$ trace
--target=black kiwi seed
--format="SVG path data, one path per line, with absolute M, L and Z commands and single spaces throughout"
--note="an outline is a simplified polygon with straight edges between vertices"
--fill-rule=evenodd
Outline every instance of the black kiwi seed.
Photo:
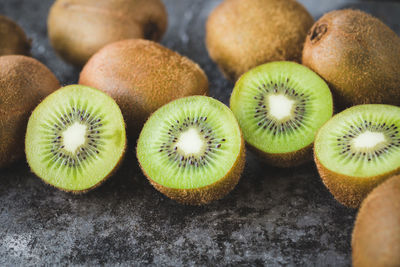
M 289 84 L 288 86 L 289 79 L 288 77 L 285 84 L 281 83 L 281 84 L 272 83 L 272 82 L 266 85 L 263 82 L 263 89 L 259 86 L 258 88 L 260 91 L 259 95 L 253 98 L 258 102 L 255 109 L 255 113 L 254 118 L 258 118 L 258 122 L 257 125 L 261 128 L 265 130 L 277 129 L 279 128 L 278 132 L 285 132 L 289 130 L 288 126 L 292 126 L 295 130 L 302 125 L 302 120 L 304 116 L 305 112 L 305 104 L 308 97 L 303 93 L 299 94 L 295 90 L 290 88 Z M 288 121 L 282 122 L 277 121 L 273 118 L 268 115 L 268 111 L 267 107 L 263 101 L 265 97 L 265 95 L 269 93 L 269 90 L 273 90 L 274 93 L 281 93 L 295 100 L 296 105 L 293 113 L 295 116 Z M 277 134 L 277 130 L 273 131 L 274 136 Z M 260 112 L 264 116 L 259 116 Z
M 170 160 L 176 162 L 177 167 L 186 167 L 190 166 L 199 167 L 206 165 L 209 160 L 205 156 L 211 153 L 215 152 L 215 149 L 220 149 L 223 145 L 217 140 L 222 140 L 220 141 L 225 143 L 226 139 L 221 139 L 217 137 L 212 129 L 207 122 L 208 116 L 203 116 L 205 117 L 199 116 L 201 117 L 186 117 L 182 123 L 178 120 L 175 120 L 176 124 L 170 124 L 165 136 L 167 140 L 168 144 L 164 143 L 160 146 L 158 152 L 161 153 L 165 153 Z M 178 140 L 180 133 L 184 132 L 190 127 L 194 127 L 198 129 L 200 134 L 204 139 L 205 144 L 205 148 L 204 152 L 200 155 L 196 156 L 192 155 L 188 157 L 183 156 L 176 145 L 175 145 Z M 165 150 L 164 147 L 169 147 L 169 150 Z
M 399 147 L 400 141 L 400 136 L 398 135 L 398 131 L 394 130 L 395 125 L 393 123 L 390 127 L 386 127 L 386 123 L 382 124 L 364 120 L 362 124 L 356 127 L 351 124 L 346 130 L 350 133 L 336 139 L 339 141 L 338 145 L 341 149 L 340 154 L 346 154 L 352 158 L 357 156 L 358 158 L 361 157 L 365 158 L 369 161 L 379 157 L 384 153 L 388 153 L 396 147 Z M 350 142 L 355 138 L 367 130 L 372 131 L 378 131 L 384 134 L 389 141 L 387 142 L 381 147 L 376 150 L 362 151 L 364 152 L 356 151 L 352 151 Z
M 53 145 L 49 150 L 54 157 L 50 164 L 61 164 L 76 168 L 82 164 L 82 160 L 86 160 L 88 156 L 101 153 L 102 148 L 97 141 L 100 137 L 102 124 L 98 124 L 101 122 L 101 118 L 97 116 L 93 116 L 88 112 L 83 109 L 72 107 L 69 111 L 59 116 L 60 117 L 50 124 L 54 126 L 54 136 L 48 136 Z M 63 142 L 62 133 L 64 131 L 76 121 L 78 121 L 85 124 L 89 130 L 86 136 L 89 139 L 80 147 L 75 154 L 65 150 L 65 146 L 61 143 Z M 64 158 L 63 163 L 58 162 L 58 158 Z M 90 150 L 86 151 L 85 147 Z

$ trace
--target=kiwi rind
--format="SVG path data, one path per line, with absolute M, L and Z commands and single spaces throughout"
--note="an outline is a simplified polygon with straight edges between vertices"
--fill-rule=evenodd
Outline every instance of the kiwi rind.
M 30 56 L 31 42 L 27 37 L 23 29 L 12 20 L 4 16 L 0 16 L 0 56 L 7 55 L 23 55 Z
M 293 152 L 287 153 L 278 153 L 270 154 L 263 151 L 248 143 L 247 142 L 247 147 L 252 151 L 262 160 L 268 164 L 276 167 L 285 168 L 290 168 L 299 166 L 311 161 L 313 157 L 313 143 L 299 150 Z
M 230 80 L 235 81 L 244 73 L 255 66 L 272 61 L 282 61 L 284 60 L 300 62 L 303 44 L 308 31 L 314 22 L 313 18 L 301 4 L 293 0 L 254 0 L 250 1 L 242 0 L 226 0 L 219 5 L 210 15 L 207 21 L 206 28 L 206 44 L 210 56 L 218 65 L 223 74 Z
M 356 219 L 355 225 L 352 236 L 352 262 L 354 267 L 373 266 L 398 266 L 400 259 L 400 176 L 395 176 L 390 178 L 372 191 L 362 203 Z
M 85 66 L 80 75 L 79 84 L 91 86 L 105 92 L 115 99 L 122 111 L 131 136 L 137 136 L 147 118 L 161 106 L 175 99 L 192 95 L 208 95 L 208 79 L 202 68 L 189 59 L 157 43 L 146 40 L 132 39 L 117 42 L 106 46 L 94 55 Z
M 305 42 L 302 58 L 302 63 L 312 69 L 328 82 L 334 96 L 335 103 L 340 110 L 358 104 L 378 103 L 400 105 L 400 77 L 397 72 L 400 67 L 400 39 L 396 33 L 378 19 L 362 11 L 346 9 L 327 13 L 316 22 L 310 31 Z
M 121 40 L 135 38 L 141 38 L 159 41 L 165 32 L 167 27 L 167 14 L 164 4 L 159 0 L 57 0 L 51 7 L 47 23 L 50 41 L 56 52 L 66 61 L 77 66 L 83 66 L 91 56 L 104 46 L 110 43 Z
M 146 176 L 152 185 L 160 192 L 170 198 L 182 204 L 191 205 L 204 205 L 217 200 L 221 199 L 234 189 L 240 179 L 242 173 L 245 165 L 245 145 L 242 137 L 240 152 L 239 156 L 229 172 L 224 177 L 212 184 L 204 187 L 192 189 L 179 189 L 169 188 L 159 184 L 152 180 L 146 173 L 142 167 L 143 172 Z
M 59 81 L 47 67 L 35 59 L 29 57 L 18 55 L 0 56 L 0 134 L 0 168 L 5 167 L 23 158 L 24 154 L 24 138 L 26 126 L 30 113 L 41 100 L 60 87 Z
M 318 140 L 314 147 L 314 159 L 317 169 L 322 180 L 325 185 L 337 201 L 350 208 L 358 208 L 365 197 L 376 187 L 390 177 L 400 173 L 400 165 L 390 171 L 373 176 L 363 177 L 358 177 L 339 173 L 324 166 L 318 158 L 317 145 L 318 147 Z M 391 107 L 388 105 L 371 104 L 369 105 L 363 105 L 355 106 L 344 111 L 341 113 L 349 113 L 356 109 L 360 110 L 362 108 L 366 110 L 381 106 L 386 106 Z M 317 141 L 324 127 L 329 123 L 329 121 L 318 131 L 316 139 Z M 335 119 L 336 116 L 340 116 L 341 112 L 332 118 L 331 120 Z
M 400 173 L 400 169 L 395 170 L 391 172 L 380 175 L 373 177 L 368 177 L 368 180 L 362 177 L 353 177 L 340 174 L 332 171 L 324 167 L 320 162 L 316 156 L 313 156 L 319 173 L 321 177 L 323 182 L 328 189 L 332 194 L 336 200 L 345 206 L 349 207 L 354 209 L 359 207 L 362 201 L 373 189 L 384 181 L 388 178 L 392 176 Z
M 47 103 L 53 101 L 59 95 L 65 93 L 70 94 L 74 89 L 76 93 L 79 90 L 83 90 L 90 91 L 94 92 L 103 94 L 109 98 L 109 96 L 102 92 L 96 89 L 90 87 L 79 85 L 70 85 L 59 89 L 54 93 L 45 98 L 44 101 L 39 104 L 33 112 L 30 118 L 28 123 L 27 132 L 25 140 L 25 152 L 27 156 L 27 161 L 31 168 L 31 171 L 45 183 L 49 185 L 62 191 L 71 193 L 76 194 L 83 194 L 88 192 L 96 188 L 105 182 L 109 177 L 113 176 L 118 169 L 122 162 L 125 154 L 127 142 L 125 131 L 125 124 L 121 115 L 121 122 L 123 123 L 122 132 L 121 131 L 123 145 L 118 159 L 112 169 L 110 169 L 106 175 L 96 183 L 91 186 L 80 189 L 71 189 L 56 185 L 43 178 L 37 170 L 44 171 L 40 169 L 44 166 L 34 166 L 38 163 L 34 159 L 35 155 L 32 154 L 31 141 L 32 137 L 29 137 L 35 133 L 29 132 L 37 121 L 38 114 L 35 114 L 35 111 L 43 105 L 49 104 Z M 113 106 L 117 107 L 116 103 L 112 100 L 114 102 Z M 90 172 L 86 175 L 91 176 Z
M 168 197 L 182 204 L 193 205 L 203 205 L 222 198 L 228 194 L 235 187 L 239 180 L 245 164 L 245 146 L 242 134 L 235 118 L 229 109 L 221 103 L 214 99 L 202 96 L 191 96 L 173 101 L 157 110 L 147 121 L 140 135 L 136 151 L 138 160 L 141 168 L 143 172 L 151 184 L 159 191 Z M 163 183 L 159 176 L 152 178 L 150 174 L 146 171 L 147 168 L 151 169 L 153 164 L 149 158 L 152 152 L 148 151 L 150 144 L 147 142 L 154 142 L 153 139 L 158 138 L 153 134 L 150 140 L 147 135 L 152 133 L 147 129 L 153 129 L 154 125 L 158 125 L 158 119 L 161 118 L 162 120 L 170 118 L 167 111 L 171 113 L 183 106 L 190 106 L 198 103 L 209 104 L 217 108 L 218 111 L 231 113 L 227 115 L 229 118 L 226 123 L 235 123 L 232 129 L 236 129 L 238 143 L 234 142 L 235 149 L 234 158 L 229 159 L 230 165 L 226 167 L 231 169 L 224 169 L 223 176 L 218 179 L 208 176 L 214 182 L 210 183 L 205 173 L 201 175 L 208 180 L 198 187 L 191 184 L 184 186 L 178 186 L 174 183 L 167 185 L 169 181 Z M 153 175 L 161 175 L 158 172 L 153 170 Z M 170 176 L 164 176 L 168 180 L 172 179 Z M 175 106 L 170 109 L 168 105 Z M 219 158 L 227 160 L 226 157 Z M 187 112 L 192 113 L 193 110 Z M 167 116 L 162 115 L 167 113 Z M 154 121 L 151 120 L 154 116 Z M 175 165 L 172 170 L 178 165 Z M 165 129 L 163 126 L 161 129 Z

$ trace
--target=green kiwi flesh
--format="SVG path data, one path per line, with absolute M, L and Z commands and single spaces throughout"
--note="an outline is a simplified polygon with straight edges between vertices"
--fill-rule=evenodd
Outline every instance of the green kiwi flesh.
M 84 86 L 76 85 L 71 85 L 60 89 L 48 96 L 33 112 L 28 123 L 25 142 L 25 149 L 27 160 L 33 172 L 47 183 L 62 190 L 76 193 L 85 192 L 97 186 L 110 176 L 119 164 L 123 157 L 126 145 L 125 126 L 121 111 L 113 99 L 99 90 Z
M 332 91 L 336 106 L 341 109 L 355 105 L 370 103 L 400 105 L 400 77 L 399 73 L 400 65 L 400 37 L 380 20 L 366 13 L 356 10 L 338 10 L 327 13 L 316 22 L 310 31 L 305 42 L 302 58 L 302 63 L 320 75 L 329 85 Z
M 286 60 L 300 62 L 303 45 L 304 41 L 309 30 L 314 22 L 313 18 L 301 4 L 294 0 L 226 0 L 221 3 L 210 15 L 207 21 L 206 28 L 206 44 L 210 57 L 217 63 L 224 74 L 229 79 L 235 81 L 244 73 L 254 67 L 269 62 Z
M 28 118 L 35 107 L 40 101 L 60 87 L 60 83 L 53 73 L 44 65 L 35 59 L 29 57 L 18 55 L 7 55 L 0 57 L 0 168 L 8 166 L 24 157 L 24 140 Z
M 22 28 L 9 18 L 0 15 L 0 56 L 7 55 L 29 55 L 30 53 L 31 43 Z
M 283 62 L 268 63 L 254 68 L 243 75 L 236 83 L 230 101 L 230 106 L 238 121 L 243 132 L 244 138 L 250 147 L 254 148 L 267 162 L 275 166 L 286 167 L 298 165 L 312 160 L 312 146 L 316 132 L 333 115 L 333 106 L 331 93 L 326 83 L 316 74 L 307 68 L 295 62 Z
M 323 181 L 336 199 L 343 204 L 350 207 L 356 208 L 371 190 L 389 177 L 400 172 L 400 108 L 395 106 L 379 104 L 370 104 L 351 107 L 336 115 L 323 126 L 317 134 L 314 147 L 314 155 L 318 170 Z
M 158 41 L 160 40 L 167 28 L 167 15 L 165 7 L 161 0 L 57 0 L 51 7 L 48 18 L 48 28 L 49 36 L 52 46 L 61 57 L 68 62 L 78 66 L 83 66 L 91 56 L 104 46 L 111 43 L 122 40 L 136 38 Z
M 244 144 L 239 126 L 234 116 L 227 106 L 216 100 L 205 96 L 192 96 L 173 101 L 160 108 L 151 116 L 145 124 L 139 138 L 137 148 L 137 157 L 144 173 L 155 188 L 169 197 L 181 203 L 196 205 L 205 204 L 223 197 L 234 188 L 238 181 L 244 166 Z
M 352 236 L 352 261 L 354 267 L 379 266 L 399 266 L 400 260 L 400 176 L 395 176 L 386 181 L 373 190 L 363 202 L 357 216 Z

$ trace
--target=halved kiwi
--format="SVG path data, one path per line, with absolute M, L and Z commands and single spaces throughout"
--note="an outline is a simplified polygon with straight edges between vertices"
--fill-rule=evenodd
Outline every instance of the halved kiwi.
M 399 266 L 400 262 L 400 176 L 395 176 L 387 180 L 372 191 L 363 202 L 357 216 L 352 236 L 352 261 L 354 267 L 379 266 Z
M 235 187 L 243 170 L 245 159 L 245 152 L 244 143 L 238 123 L 229 108 L 217 100 L 204 96 L 192 96 L 173 101 L 158 109 L 147 121 L 140 135 L 137 147 L 137 156 L 141 167 L 144 173 L 155 188 L 170 198 L 182 203 L 196 205 L 205 204 L 223 197 Z
M 336 115 L 320 129 L 316 137 L 314 149 L 314 155 L 318 170 L 323 181 L 335 198 L 345 206 L 356 208 L 371 190 L 389 177 L 400 172 L 400 108 L 395 106 L 378 104 L 353 106 Z
M 246 142 L 270 164 L 282 167 L 296 166 L 312 159 L 312 146 L 316 132 L 332 115 L 333 111 L 332 96 L 327 84 L 316 74 L 307 68 L 296 63 L 283 61 L 265 64 L 257 67 L 244 74 L 236 83 L 230 101 L 230 106 L 240 125 Z
M 25 144 L 27 160 L 33 172 L 47 183 L 62 190 L 77 193 L 87 191 L 97 186 L 110 176 L 122 159 L 124 154 L 126 145 L 125 126 L 121 111 L 113 99 L 97 89 L 78 85 L 71 85 L 60 89 L 48 96 L 33 112 L 28 123 Z

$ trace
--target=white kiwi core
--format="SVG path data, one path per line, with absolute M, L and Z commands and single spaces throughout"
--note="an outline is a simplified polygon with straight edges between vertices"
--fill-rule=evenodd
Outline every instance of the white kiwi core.
M 76 122 L 70 126 L 62 133 L 64 149 L 68 151 L 68 152 L 75 153 L 75 152 L 78 148 L 84 144 L 85 144 L 86 138 L 85 138 L 87 127 L 86 125 Z
M 204 144 L 204 139 L 200 136 L 199 131 L 195 128 L 190 128 L 186 131 L 181 133 L 176 144 L 176 146 L 182 154 L 186 156 L 190 155 L 194 155 L 198 154 L 204 150 L 205 142 Z
M 382 143 L 386 141 L 384 133 L 378 132 L 364 131 L 366 132 L 362 133 L 353 139 L 353 144 L 354 148 L 359 149 L 368 149 L 373 148 Z
M 268 98 L 269 111 L 270 115 L 276 119 L 276 120 L 281 121 L 285 120 L 291 117 L 293 108 L 295 103 L 295 101 L 290 99 L 284 95 L 282 94 L 277 94 L 273 95 L 270 95 Z

